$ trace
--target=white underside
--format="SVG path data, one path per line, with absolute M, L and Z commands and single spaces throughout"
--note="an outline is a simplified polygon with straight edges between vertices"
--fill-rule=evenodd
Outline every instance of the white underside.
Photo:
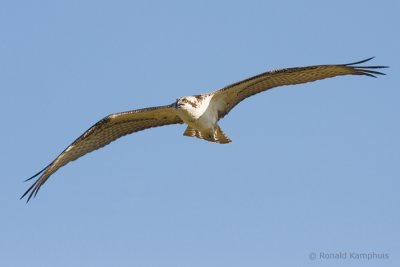
M 218 115 L 217 110 L 211 103 L 211 96 L 209 99 L 205 99 L 200 106 L 196 108 L 192 108 L 191 106 L 184 107 L 178 110 L 178 114 L 185 123 L 190 126 L 194 129 L 201 131 L 208 130 L 214 130 L 218 119 Z

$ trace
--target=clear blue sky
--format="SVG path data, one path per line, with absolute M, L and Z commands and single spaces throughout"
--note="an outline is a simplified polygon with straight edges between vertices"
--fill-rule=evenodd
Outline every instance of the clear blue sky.
M 400 266 L 400 177 L 399 74 L 399 1 L 118 1 L 16 1 L 3 0 L 0 4 L 0 86 L 2 185 L 0 189 L 1 214 L 0 225 L 0 266 L 75 266 L 191 266 L 230 266 Z M 44 167 L 77 137 L 98 120 L 110 113 L 171 103 L 179 96 L 208 92 L 264 71 L 277 68 L 358 61 L 376 55 L 371 64 L 392 66 L 384 77 L 340 77 L 304 85 L 277 88 L 243 102 L 219 124 L 234 142 L 228 145 L 220 145 L 181 136 L 185 126 L 170 126 L 141 132 L 121 139 L 64 167 L 51 177 L 34 200 L 28 204 L 18 199 L 30 184 L 23 181 Z M 321 259 L 320 253 L 386 253 L 389 258 L 382 260 Z M 310 253 L 316 253 L 316 260 L 309 259 Z

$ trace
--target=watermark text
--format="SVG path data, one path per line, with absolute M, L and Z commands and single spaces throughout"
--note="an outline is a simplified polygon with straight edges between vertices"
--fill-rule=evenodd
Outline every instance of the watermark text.
M 320 251 L 316 252 L 310 252 L 308 256 L 310 260 L 321 260 L 319 261 L 326 260 L 360 260 L 367 261 L 384 260 L 388 260 L 389 258 L 389 253 L 383 252 L 368 252 L 346 251 L 330 252 L 324 251 Z

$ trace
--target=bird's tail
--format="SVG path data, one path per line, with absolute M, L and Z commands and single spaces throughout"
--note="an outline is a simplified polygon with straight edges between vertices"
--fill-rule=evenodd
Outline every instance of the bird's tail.
M 183 135 L 185 136 L 192 137 L 196 137 L 207 141 L 214 142 L 222 144 L 226 144 L 231 142 L 230 138 L 226 136 L 226 135 L 217 124 L 216 130 L 215 128 L 214 132 L 215 133 L 196 130 L 194 129 L 190 126 L 187 127 Z

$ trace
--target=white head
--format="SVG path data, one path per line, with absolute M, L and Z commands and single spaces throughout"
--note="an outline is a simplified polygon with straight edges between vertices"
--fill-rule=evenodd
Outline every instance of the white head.
M 182 97 L 176 100 L 175 106 L 177 109 L 181 109 L 186 111 L 190 111 L 194 110 L 199 107 L 200 103 L 201 105 L 201 99 L 195 96 L 189 96 L 185 97 Z

